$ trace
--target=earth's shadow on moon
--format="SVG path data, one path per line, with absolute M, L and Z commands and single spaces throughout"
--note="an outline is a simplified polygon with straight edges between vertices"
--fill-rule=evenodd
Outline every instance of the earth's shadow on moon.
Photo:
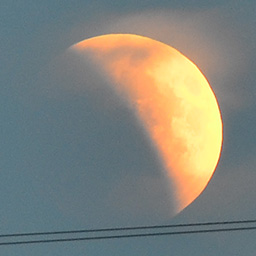
M 99 223 L 99 225 L 127 225 L 155 223 L 166 220 L 176 214 L 171 185 L 164 172 L 163 166 L 148 136 L 145 132 L 142 124 L 137 120 L 132 108 L 113 91 L 107 80 L 96 66 L 88 59 L 82 59 L 68 51 L 56 60 L 40 75 L 44 77 L 45 85 L 43 92 L 44 97 L 48 97 L 48 105 L 42 110 L 47 117 L 44 124 L 47 128 L 45 135 L 46 139 L 43 146 L 45 150 L 51 152 L 54 147 L 54 154 L 47 155 L 46 173 L 43 174 L 47 183 L 47 189 L 41 192 L 51 197 L 65 215 L 78 219 L 80 223 Z

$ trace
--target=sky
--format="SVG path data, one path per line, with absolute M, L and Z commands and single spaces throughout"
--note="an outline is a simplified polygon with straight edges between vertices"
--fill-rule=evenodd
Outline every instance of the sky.
M 0 234 L 93 228 L 217 221 L 255 219 L 256 147 L 255 143 L 256 107 L 254 99 L 256 92 L 254 83 L 255 79 L 256 4 L 254 0 L 212 1 L 152 1 L 79 1 L 18 1 L 2 0 L 0 4 L 0 79 L 1 119 L 0 180 Z M 97 86 L 88 91 L 83 89 L 84 81 L 93 81 L 93 77 L 98 75 L 97 70 L 89 71 L 86 78 L 75 75 L 77 67 L 73 67 L 73 76 L 67 75 L 59 58 L 70 46 L 84 39 L 108 33 L 133 33 L 159 40 L 177 49 L 194 62 L 207 78 L 215 93 L 220 106 L 224 129 L 224 138 L 221 158 L 217 168 L 208 186 L 198 198 L 174 218 L 168 218 L 168 195 L 159 160 L 141 125 L 137 122 L 132 112 L 106 89 L 97 93 Z M 13 246 L 0 247 L 1 254 L 6 255 L 163 255 L 233 255 L 255 256 L 255 231 L 220 233 L 67 243 Z

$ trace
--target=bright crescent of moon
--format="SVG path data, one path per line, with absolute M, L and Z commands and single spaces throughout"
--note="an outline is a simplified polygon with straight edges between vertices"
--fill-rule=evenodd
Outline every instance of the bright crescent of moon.
M 167 175 L 175 187 L 176 209 L 178 213 L 192 202 L 206 187 L 213 174 L 219 159 L 222 145 L 222 122 L 220 112 L 216 98 L 209 84 L 196 65 L 172 47 L 146 37 L 128 34 L 110 34 L 87 39 L 74 45 L 70 48 L 80 55 L 85 56 L 90 55 L 106 73 L 108 77 L 113 83 L 115 90 L 126 97 L 133 105 L 139 118 L 143 123 L 163 161 Z

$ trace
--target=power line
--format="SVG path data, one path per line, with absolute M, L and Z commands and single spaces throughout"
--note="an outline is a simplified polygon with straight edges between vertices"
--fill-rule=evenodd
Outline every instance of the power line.
M 33 236 L 54 235 L 60 235 L 71 234 L 88 233 L 107 232 L 128 231 L 144 230 L 153 229 L 162 229 L 173 228 L 192 227 L 209 226 L 220 225 L 224 225 L 245 224 L 249 224 L 256 223 L 256 219 L 252 220 L 247 220 L 229 221 L 209 222 L 187 223 L 181 224 L 159 225 L 137 226 L 123 227 L 107 228 L 91 229 L 69 230 L 59 231 L 37 232 L 20 233 L 4 234 L 0 234 L 0 238 L 16 237 L 29 236 Z
M 223 232 L 245 231 L 252 230 L 256 230 L 256 226 L 252 227 L 248 227 L 228 228 L 211 229 L 195 230 L 179 231 L 171 232 L 159 232 L 149 233 L 129 234 L 117 235 L 95 236 L 84 237 L 72 238 L 48 239 L 19 241 L 7 242 L 2 242 L 1 241 L 0 246 L 15 245 L 21 245 L 49 243 L 68 242 L 98 240 L 114 239 L 131 238 L 147 237 L 160 236 L 183 235 L 194 234 L 204 233 Z

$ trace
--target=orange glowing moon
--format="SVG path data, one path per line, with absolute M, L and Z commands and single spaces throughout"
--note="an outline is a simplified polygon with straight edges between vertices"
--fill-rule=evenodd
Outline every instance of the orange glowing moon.
M 112 82 L 114 90 L 127 99 L 133 105 L 138 117 L 142 122 L 163 161 L 167 176 L 175 187 L 176 210 L 179 212 L 192 202 L 205 188 L 213 174 L 220 156 L 222 141 L 222 119 L 216 98 L 206 79 L 195 65 L 188 59 L 175 49 L 160 42 L 142 36 L 127 34 L 109 34 L 88 39 L 71 46 L 71 50 L 84 57 L 89 56 L 101 67 Z

